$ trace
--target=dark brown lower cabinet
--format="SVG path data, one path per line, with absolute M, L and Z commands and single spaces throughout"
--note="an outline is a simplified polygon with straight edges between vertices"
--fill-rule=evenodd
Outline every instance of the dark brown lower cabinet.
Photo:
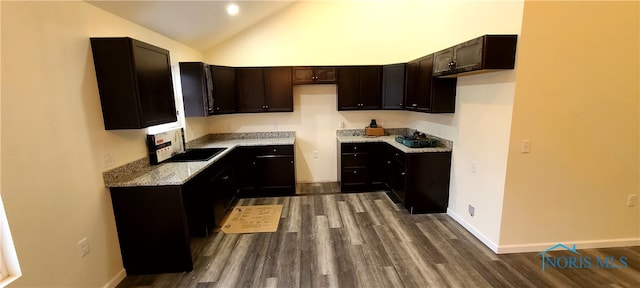
M 215 227 L 220 225 L 223 218 L 226 212 L 229 208 L 235 197 L 236 191 L 233 186 L 232 168 L 230 164 L 231 160 L 230 156 L 226 156 L 201 172 L 195 177 L 187 182 L 183 187 L 183 195 L 187 213 L 189 232 L 192 237 L 205 237 L 212 233 Z
M 445 213 L 448 206 L 450 176 L 451 158 L 451 152 L 430 152 L 426 153 L 407 153 L 405 162 L 404 189 L 405 193 L 404 204 L 405 208 L 413 214 L 418 213 Z
M 124 267 L 128 275 L 186 272 L 193 269 L 190 244 L 190 237 L 201 237 L 209 235 L 224 217 L 225 213 L 232 205 L 236 190 L 233 185 L 231 161 L 231 156 L 227 155 L 210 166 L 183 185 L 167 186 L 112 187 L 110 190 Z
M 193 270 L 186 208 L 183 201 L 183 190 L 181 186 L 158 186 L 154 187 L 115 187 L 110 189 L 117 230 L 124 267 L 128 275 L 184 272 Z
M 236 160 L 233 165 L 237 176 L 237 186 L 241 189 L 239 193 L 240 197 L 263 197 L 276 196 L 295 195 L 295 166 L 294 149 L 293 145 L 273 145 L 269 146 L 261 146 L 239 147 L 237 151 Z
M 382 183 L 383 172 L 381 169 L 381 159 L 378 155 L 380 154 L 383 143 L 338 143 L 338 178 L 342 192 L 369 191 L 373 189 L 380 188 Z
M 365 191 L 370 191 L 386 186 L 394 200 L 401 202 L 407 210 L 413 213 L 442 213 L 446 211 L 448 205 L 451 159 L 451 152 L 405 153 L 386 143 L 339 143 L 339 155 L 338 159 L 339 179 L 342 192 Z

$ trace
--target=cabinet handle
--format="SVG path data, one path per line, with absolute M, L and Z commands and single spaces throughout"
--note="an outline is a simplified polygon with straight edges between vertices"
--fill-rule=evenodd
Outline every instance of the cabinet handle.
M 278 149 L 273 149 L 274 154 L 277 150 Z
M 229 176 L 225 176 L 221 179 L 226 181 L 229 180 L 230 177 Z
M 267 104 L 266 109 L 269 109 L 269 106 Z
M 295 164 L 294 163 L 293 159 L 292 161 L 290 161 L 291 164 Z
M 354 170 L 353 173 L 356 174 L 357 174 L 357 171 Z
M 354 150 L 357 150 L 357 147 L 354 147 Z
M 221 107 L 216 107 L 216 111 L 217 109 L 219 112 L 220 108 Z
M 391 164 L 391 161 L 387 161 L 387 164 Z
M 401 175 L 404 176 L 406 175 L 406 172 L 402 172 Z
M 399 153 L 395 153 L 395 156 L 399 156 Z

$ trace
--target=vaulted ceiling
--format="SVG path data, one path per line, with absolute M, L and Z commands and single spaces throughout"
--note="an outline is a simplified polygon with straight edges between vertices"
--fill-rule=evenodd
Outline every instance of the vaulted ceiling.
M 283 9 L 295 3 L 295 1 L 86 1 L 89 3 L 137 24 L 150 29 L 200 51 L 205 51 Z M 239 14 L 232 16 L 227 13 L 227 7 L 232 2 L 239 7 Z

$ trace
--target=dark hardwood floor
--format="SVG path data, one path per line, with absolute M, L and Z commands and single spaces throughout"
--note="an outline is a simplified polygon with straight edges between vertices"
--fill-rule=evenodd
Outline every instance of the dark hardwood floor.
M 578 250 L 582 256 L 600 257 L 611 256 L 628 256 L 628 267 L 621 269 L 541 269 L 541 258 L 534 253 L 496 255 L 446 214 L 410 215 L 391 201 L 384 192 L 350 194 L 324 194 L 274 198 L 241 199 L 237 205 L 284 204 L 278 231 L 273 233 L 235 234 L 214 233 L 210 237 L 192 239 L 194 270 L 188 273 L 128 276 L 117 287 L 377 287 L 640 287 L 640 247 Z M 567 252 L 555 251 L 551 255 L 565 256 Z

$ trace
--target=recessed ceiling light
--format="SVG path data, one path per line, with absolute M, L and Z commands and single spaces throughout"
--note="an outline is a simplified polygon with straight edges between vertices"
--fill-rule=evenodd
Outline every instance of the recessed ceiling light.
M 226 9 L 228 14 L 232 16 L 237 15 L 239 11 L 239 7 L 235 4 L 231 3 L 233 4 L 229 4 Z

